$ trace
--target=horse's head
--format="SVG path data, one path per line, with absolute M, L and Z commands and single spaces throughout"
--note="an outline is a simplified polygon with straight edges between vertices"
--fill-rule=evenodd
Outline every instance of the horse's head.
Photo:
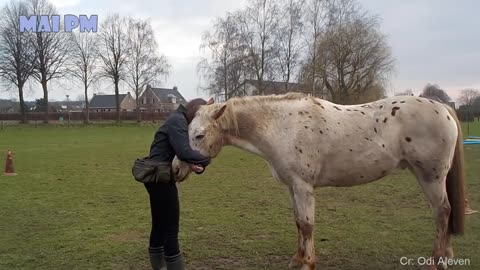
M 198 110 L 189 126 L 190 145 L 194 151 L 195 150 L 206 156 L 213 158 L 217 156 L 224 144 L 224 136 L 223 131 L 219 122 L 220 117 L 223 115 L 227 107 L 225 104 L 213 104 L 213 100 L 210 100 L 207 105 L 201 106 Z M 191 172 L 189 164 L 181 161 L 176 156 L 172 164 L 173 171 L 175 175 L 175 180 L 179 182 L 185 180 Z

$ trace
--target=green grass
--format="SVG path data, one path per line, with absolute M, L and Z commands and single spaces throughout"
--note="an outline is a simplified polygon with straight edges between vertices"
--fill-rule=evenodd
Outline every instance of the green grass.
M 77 127 L 68 129 L 59 127 L 9 127 L 0 132 L 1 166 L 6 148 L 13 149 L 17 177 L 0 177 L 0 269 L 148 269 L 147 247 L 150 224 L 148 197 L 142 185 L 134 181 L 129 173 L 133 160 L 146 154 L 156 127 L 128 125 L 117 127 L 107 125 L 100 127 Z M 181 247 L 186 252 L 189 269 L 285 269 L 296 248 L 296 229 L 288 196 L 284 186 L 272 179 L 265 163 L 261 159 L 234 148 L 226 148 L 202 176 L 193 176 L 186 182 L 179 185 L 181 200 Z M 434 230 L 429 208 L 412 175 L 405 171 L 399 171 L 381 181 L 351 188 L 326 188 L 317 190 L 316 235 L 316 248 L 320 269 L 418 269 L 399 265 L 399 258 L 405 256 L 412 258 L 431 255 Z M 454 240 L 457 257 L 471 259 L 471 267 L 456 267 L 452 269 L 480 269 L 480 214 L 467 217 L 466 236 Z M 480 146 L 466 146 L 468 195 L 474 207 L 480 208 Z
M 465 136 L 465 138 L 468 134 L 474 136 L 480 136 L 480 122 L 478 122 L 474 121 L 476 122 L 464 123 L 463 124 L 463 133 Z

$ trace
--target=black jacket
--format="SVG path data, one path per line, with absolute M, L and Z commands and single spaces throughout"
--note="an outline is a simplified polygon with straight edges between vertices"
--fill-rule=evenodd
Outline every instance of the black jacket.
M 210 163 L 210 158 L 199 153 L 199 152 L 192 149 L 189 144 L 188 125 L 185 114 L 186 110 L 181 104 L 177 110 L 173 112 L 159 128 L 156 133 L 150 149 L 150 158 L 160 161 L 167 161 L 172 162 L 176 154 L 181 161 L 193 164 L 199 164 L 205 167 Z

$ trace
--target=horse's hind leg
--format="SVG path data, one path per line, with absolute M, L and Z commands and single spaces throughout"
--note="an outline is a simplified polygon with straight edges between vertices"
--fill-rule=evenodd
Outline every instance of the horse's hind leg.
M 311 185 L 301 180 L 297 182 L 294 182 L 290 188 L 292 199 L 295 217 L 299 235 L 298 238 L 298 250 L 292 259 L 290 266 L 302 266 L 302 270 L 316 270 L 316 259 L 314 247 L 314 240 L 313 235 L 314 227 L 315 205 L 315 201 L 313 188 Z
M 436 232 L 433 250 L 433 256 L 435 259 L 435 265 L 430 266 L 430 269 L 437 269 L 437 266 L 442 267 L 446 270 L 446 265 L 439 264 L 445 261 L 446 251 L 449 244 L 448 226 L 448 222 L 451 209 L 446 190 L 446 176 L 447 172 L 436 171 L 435 173 L 430 172 L 426 172 L 426 170 L 417 166 L 414 170 L 420 185 L 431 207 L 436 228 Z

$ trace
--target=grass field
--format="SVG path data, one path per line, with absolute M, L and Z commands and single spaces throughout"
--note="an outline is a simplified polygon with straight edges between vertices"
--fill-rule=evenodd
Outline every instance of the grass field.
M 129 173 L 133 160 L 146 154 L 156 127 L 128 125 L 120 127 L 106 126 L 99 127 L 9 127 L 0 132 L 0 161 L 3 167 L 5 149 L 11 148 L 14 152 L 15 169 L 20 174 L 15 177 L 0 176 L 0 269 L 148 269 L 147 247 L 150 224 L 148 197 L 142 185 L 134 181 Z M 284 186 L 273 180 L 264 162 L 256 157 L 236 149 L 226 148 L 202 176 L 193 176 L 186 182 L 179 185 L 181 200 L 181 247 L 186 252 L 189 269 L 285 269 L 296 248 L 296 230 L 287 193 Z M 351 188 L 326 188 L 317 190 L 316 235 L 316 247 L 319 269 L 418 269 L 399 265 L 400 257 L 416 258 L 431 255 L 434 229 L 429 208 L 412 175 L 405 171 L 399 171 L 382 181 Z M 471 266 L 456 267 L 452 269 L 480 269 L 480 214 L 467 217 L 466 236 L 454 240 L 456 254 L 458 258 L 470 259 Z M 480 145 L 466 146 L 468 195 L 474 207 L 480 208 Z M 480 135 L 480 124 L 469 127 L 471 135 Z

